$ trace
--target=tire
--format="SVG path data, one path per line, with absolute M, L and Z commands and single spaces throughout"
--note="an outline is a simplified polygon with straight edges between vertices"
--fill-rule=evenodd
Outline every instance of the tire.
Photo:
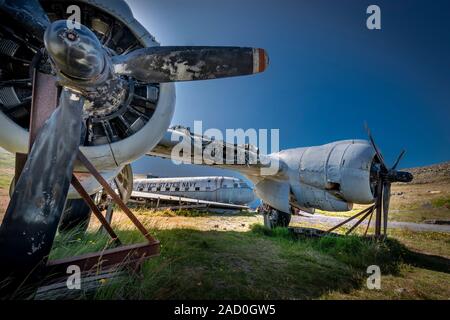
M 65 208 L 62 215 L 58 230 L 61 233 L 66 233 L 74 231 L 78 234 L 84 234 L 86 231 L 90 220 L 91 212 L 89 207 L 83 199 L 70 199 L 66 201 Z
M 289 213 L 282 212 L 278 210 L 274 209 L 270 209 L 269 211 L 264 213 L 264 224 L 266 228 L 272 229 L 278 227 L 288 227 L 289 224 L 291 219 L 291 214 Z

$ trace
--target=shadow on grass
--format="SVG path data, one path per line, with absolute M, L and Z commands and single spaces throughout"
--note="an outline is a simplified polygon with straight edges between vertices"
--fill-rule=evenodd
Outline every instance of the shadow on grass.
M 121 280 L 98 289 L 93 298 L 98 299 L 317 299 L 328 292 L 335 291 L 346 293 L 365 286 L 367 276 L 366 271 L 369 265 L 379 265 L 383 275 L 397 274 L 402 263 L 411 256 L 409 251 L 397 241 L 391 240 L 379 242 L 356 236 L 344 237 L 296 238 L 285 228 L 270 230 L 256 224 L 250 232 L 234 232 L 202 231 L 186 229 L 156 230 L 155 235 L 161 242 L 161 255 L 145 262 L 140 272 Z M 52 253 L 53 259 L 103 249 L 108 244 L 108 238 L 104 235 L 90 233 L 69 243 L 62 238 L 58 240 Z M 119 230 L 118 234 L 125 244 L 143 241 L 138 232 L 127 230 Z
M 405 257 L 405 262 L 416 267 L 445 273 L 450 274 L 450 259 L 441 256 L 433 255 L 426 254 L 414 251 L 409 251 Z

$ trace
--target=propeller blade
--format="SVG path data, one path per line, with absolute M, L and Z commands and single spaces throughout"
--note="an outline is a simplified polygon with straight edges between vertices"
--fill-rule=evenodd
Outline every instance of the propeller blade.
M 384 183 L 383 198 L 383 229 L 384 235 L 385 237 L 387 232 L 388 216 L 389 209 L 391 190 L 391 183 L 387 182 Z
M 0 2 L 0 9 L 8 14 L 16 21 L 22 26 L 32 35 L 37 39 L 42 41 L 44 33 L 47 27 L 50 23 L 49 19 L 46 13 L 40 4 L 39 0 L 5 0 Z
M 226 47 L 184 46 L 168 46 L 164 47 L 151 47 L 136 50 L 126 55 L 113 57 L 114 71 L 118 74 L 131 76 L 140 81 L 150 83 L 203 80 L 246 75 L 262 72 L 267 68 L 268 62 L 268 57 L 265 50 L 256 48 Z
M 81 122 L 81 113 L 84 99 L 65 89 L 60 96 L 59 106 L 39 131 L 21 175 L 18 180 L 0 228 L 0 278 L 5 278 L 11 275 L 17 280 L 22 279 L 39 268 L 46 260 L 51 248 L 61 215 L 63 211 L 72 175 L 73 168 L 80 142 Z
M 391 169 L 391 170 L 395 170 L 400 161 L 404 155 L 406 151 L 404 150 L 402 150 L 402 151 L 397 158 L 397 159 Z
M 372 145 L 381 164 L 382 168 L 386 171 L 388 171 L 388 169 L 384 161 L 384 159 L 374 140 L 370 129 L 367 124 L 368 123 L 365 123 L 365 127 L 369 138 Z

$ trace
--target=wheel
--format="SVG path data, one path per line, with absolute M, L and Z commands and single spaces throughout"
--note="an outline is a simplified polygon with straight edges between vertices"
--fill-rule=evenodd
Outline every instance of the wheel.
M 61 219 L 58 229 L 60 233 L 67 233 L 76 230 L 78 234 L 83 234 L 86 232 L 89 222 L 91 214 L 91 210 L 90 209 L 83 199 L 68 199 L 66 203 Z
M 278 227 L 286 227 L 289 225 L 291 218 L 291 214 L 289 213 L 282 212 L 278 210 L 271 208 L 268 211 L 264 212 L 264 224 L 266 228 L 272 229 Z

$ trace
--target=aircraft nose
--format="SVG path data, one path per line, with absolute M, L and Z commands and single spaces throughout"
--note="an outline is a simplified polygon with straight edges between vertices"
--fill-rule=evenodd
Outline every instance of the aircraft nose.
M 82 25 L 78 28 L 69 28 L 66 20 L 60 20 L 52 23 L 47 29 L 44 35 L 44 40 L 45 46 L 49 55 L 59 71 L 65 75 L 71 77 L 84 80 L 93 79 L 99 75 L 103 70 L 105 66 L 105 54 L 101 45 L 98 39 L 94 33 L 86 27 Z

